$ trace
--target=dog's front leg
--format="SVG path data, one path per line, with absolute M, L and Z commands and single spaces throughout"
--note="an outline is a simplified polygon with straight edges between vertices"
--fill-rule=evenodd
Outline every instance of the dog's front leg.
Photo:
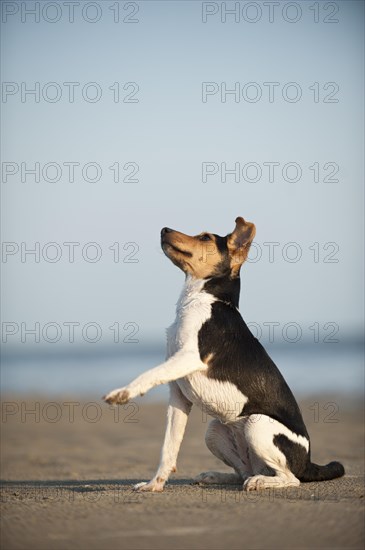
M 160 463 L 154 477 L 148 482 L 143 482 L 139 483 L 134 486 L 135 490 L 159 492 L 163 491 L 164 486 L 168 479 L 170 473 L 176 471 L 176 463 L 178 454 L 183 437 L 187 421 L 192 405 L 192 403 L 185 398 L 176 382 L 170 382 L 170 397 L 167 415 L 167 423 L 164 441 L 161 453 Z
M 124 404 L 136 397 L 144 394 L 155 386 L 171 382 L 188 375 L 198 370 L 205 370 L 207 367 L 194 352 L 186 351 L 183 348 L 160 365 L 146 372 L 139 376 L 132 382 L 125 387 L 116 389 L 112 391 L 103 398 L 108 404 Z

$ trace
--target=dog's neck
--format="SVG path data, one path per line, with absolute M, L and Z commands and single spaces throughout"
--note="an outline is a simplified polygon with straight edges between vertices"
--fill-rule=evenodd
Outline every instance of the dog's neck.
M 219 300 L 224 302 L 236 308 L 240 307 L 239 306 L 240 286 L 240 279 L 241 278 L 237 277 L 233 279 L 228 276 L 221 277 L 215 277 L 210 279 L 205 282 L 203 290 L 213 295 Z
M 207 294 L 214 297 L 215 299 L 228 304 L 235 308 L 238 308 L 240 291 L 240 279 L 239 277 L 232 279 L 228 276 L 218 277 L 213 277 L 207 280 L 196 279 L 188 275 L 187 277 L 177 305 L 178 310 L 186 307 L 196 301 L 199 295 L 202 299 Z

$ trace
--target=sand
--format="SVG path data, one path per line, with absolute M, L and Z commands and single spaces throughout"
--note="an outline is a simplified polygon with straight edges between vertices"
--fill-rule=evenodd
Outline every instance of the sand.
M 299 488 L 268 490 L 258 493 L 244 493 L 239 486 L 217 486 L 203 487 L 190 484 L 193 476 L 205 470 L 229 471 L 208 450 L 204 443 L 204 435 L 209 419 L 198 410 L 192 412 L 178 461 L 178 470 L 162 493 L 135 494 L 130 488 L 133 483 L 151 478 L 158 462 L 164 432 L 166 405 L 150 403 L 142 398 L 134 404 L 115 409 L 99 401 L 79 402 L 74 398 L 57 399 L 54 403 L 33 397 L 25 399 L 8 396 L 2 402 L 1 509 L 2 526 L 1 539 L 3 549 L 61 549 L 102 549 L 111 547 L 125 549 L 171 549 L 364 548 L 363 434 L 363 414 L 360 401 L 346 397 L 320 396 L 300 402 L 312 442 L 312 459 L 320 464 L 336 459 L 343 462 L 347 472 L 344 478 L 327 482 L 302 484 Z

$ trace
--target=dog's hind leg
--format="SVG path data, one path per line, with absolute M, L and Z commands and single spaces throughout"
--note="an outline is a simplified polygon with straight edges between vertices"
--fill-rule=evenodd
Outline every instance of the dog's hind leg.
M 244 436 L 244 432 L 240 421 L 236 423 L 228 425 L 223 424 L 214 418 L 211 422 L 206 433 L 205 440 L 208 448 L 213 454 L 227 465 L 234 469 L 235 473 L 226 473 L 211 471 L 204 472 L 200 474 L 194 479 L 194 483 L 203 484 L 240 484 L 253 474 L 252 472 L 248 455 L 248 448 Z
M 253 475 L 246 480 L 243 487 L 246 491 L 250 491 L 268 488 L 276 488 L 294 486 L 300 485 L 300 481 L 293 472 L 292 469 L 300 471 L 306 462 L 309 448 L 309 442 L 306 437 L 298 435 L 291 431 L 279 422 L 265 415 L 252 415 L 246 420 L 245 427 L 245 435 L 246 441 L 249 447 L 249 453 Z M 281 437 L 288 441 L 295 452 L 290 458 L 286 456 L 278 444 Z

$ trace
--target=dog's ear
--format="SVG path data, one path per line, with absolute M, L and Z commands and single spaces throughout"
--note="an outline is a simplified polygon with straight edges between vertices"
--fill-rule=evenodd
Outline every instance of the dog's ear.
M 246 260 L 250 246 L 256 234 L 256 229 L 254 224 L 246 221 L 241 217 L 237 217 L 235 221 L 236 226 L 233 232 L 227 236 L 227 244 L 231 258 L 232 275 L 237 276 L 242 263 Z
M 250 222 L 246 222 L 242 217 L 237 217 L 235 221 L 236 225 L 234 230 L 228 237 L 229 243 L 237 249 L 246 246 L 250 244 L 254 238 L 256 233 L 256 229 L 254 224 Z

